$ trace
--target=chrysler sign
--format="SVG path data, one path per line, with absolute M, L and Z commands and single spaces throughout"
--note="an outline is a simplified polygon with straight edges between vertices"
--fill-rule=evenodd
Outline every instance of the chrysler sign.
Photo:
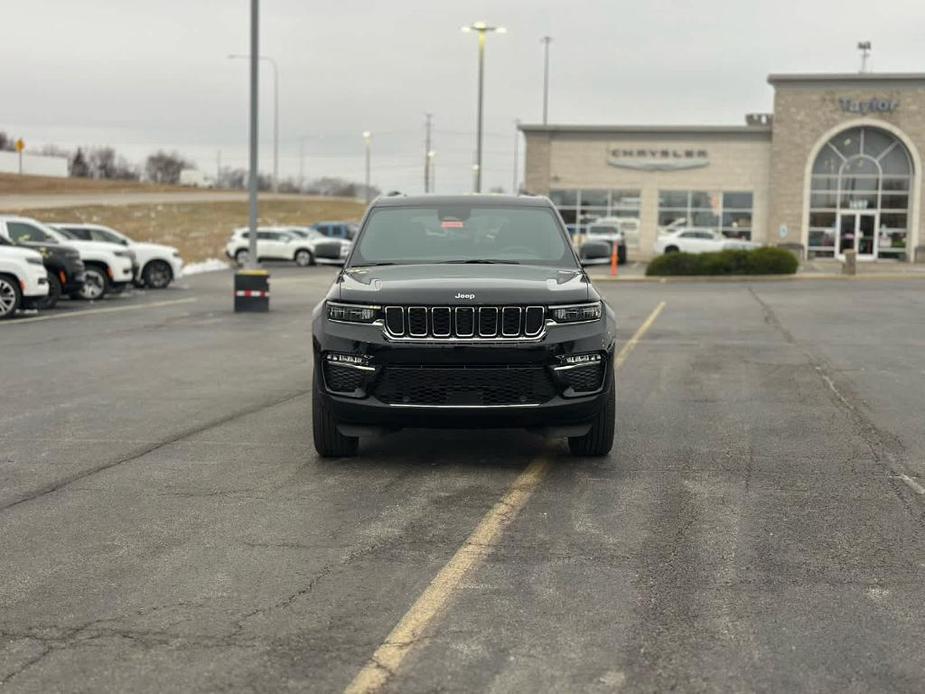
M 621 147 L 610 147 L 608 151 L 607 163 L 613 167 L 650 171 L 668 171 L 701 168 L 709 165 L 708 150 L 700 149 L 631 148 Z

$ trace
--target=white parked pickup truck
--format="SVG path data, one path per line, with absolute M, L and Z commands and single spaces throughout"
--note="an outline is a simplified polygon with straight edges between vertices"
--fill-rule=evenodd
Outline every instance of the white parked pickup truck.
M 661 254 L 677 252 L 694 253 L 715 252 L 725 250 L 746 250 L 758 248 L 759 244 L 726 237 L 718 232 L 708 229 L 679 228 L 671 232 L 659 236 L 656 241 L 654 249 L 656 254 Z

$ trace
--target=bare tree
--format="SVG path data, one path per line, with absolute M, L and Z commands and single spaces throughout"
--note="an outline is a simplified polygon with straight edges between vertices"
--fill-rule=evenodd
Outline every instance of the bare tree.
M 145 172 L 148 179 L 154 182 L 174 184 L 178 183 L 181 171 L 185 168 L 190 168 L 193 166 L 184 159 L 176 152 L 169 153 L 163 151 L 159 151 L 147 157 L 145 165 Z
M 8 136 L 6 132 L 0 131 L 0 151 L 15 151 L 15 143 L 14 139 Z
M 70 162 L 69 175 L 73 177 L 88 177 L 90 173 L 82 150 L 78 148 L 73 158 Z

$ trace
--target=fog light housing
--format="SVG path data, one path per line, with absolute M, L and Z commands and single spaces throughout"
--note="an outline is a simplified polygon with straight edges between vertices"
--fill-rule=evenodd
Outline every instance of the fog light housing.
M 358 367 L 364 367 L 369 368 L 369 359 L 366 355 L 332 352 L 325 353 L 325 358 L 328 362 L 341 364 Z
M 597 352 L 592 353 L 566 355 L 559 358 L 563 365 L 576 365 L 598 363 L 602 361 L 602 355 Z
M 329 392 L 344 396 L 360 398 L 365 397 L 368 379 L 375 373 L 375 368 L 369 365 L 369 359 L 366 355 L 330 352 L 324 355 L 323 371 L 325 387 Z
M 564 389 L 563 397 L 573 397 L 593 393 L 601 389 L 605 370 L 605 363 L 601 352 L 588 353 L 565 355 L 559 357 L 560 364 L 554 367 L 554 371 Z

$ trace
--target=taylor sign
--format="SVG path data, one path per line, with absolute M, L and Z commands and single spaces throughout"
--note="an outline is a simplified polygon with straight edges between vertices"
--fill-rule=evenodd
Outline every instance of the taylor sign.
M 872 98 L 868 100 L 862 100 L 847 98 L 839 98 L 838 102 L 842 111 L 850 113 L 860 114 L 877 113 L 891 113 L 896 111 L 899 106 L 899 102 L 895 100 L 884 98 Z
M 704 167 L 709 164 L 708 150 L 698 149 L 636 148 L 616 147 L 610 147 L 608 151 L 607 163 L 613 167 L 650 171 L 665 171 L 691 169 Z

